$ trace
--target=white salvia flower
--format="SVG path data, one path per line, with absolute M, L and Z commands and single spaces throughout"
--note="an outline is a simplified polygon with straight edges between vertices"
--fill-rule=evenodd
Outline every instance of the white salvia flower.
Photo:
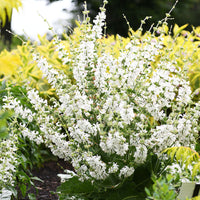
M 57 89 L 58 94 L 62 94 L 62 87 L 64 86 L 68 83 L 67 79 L 68 80 L 67 76 L 65 75 L 63 71 L 59 71 L 53 68 L 53 66 L 48 64 L 47 60 L 41 56 L 37 55 L 39 54 L 34 54 L 34 61 L 36 61 L 39 68 L 43 73 L 43 76 L 47 78 L 48 82 L 52 85 L 52 87 Z M 60 84 L 57 84 L 57 82 L 60 82 Z M 60 85 L 61 87 L 59 87 Z
M 188 82 L 186 82 L 182 81 L 181 84 L 182 84 L 179 89 L 178 92 L 177 101 L 181 102 L 179 103 L 181 104 L 185 104 L 185 105 L 191 101 L 191 97 L 190 96 L 192 92 Z
M 157 126 L 156 129 L 152 129 L 152 134 L 148 142 L 149 143 L 151 144 L 151 148 L 153 148 L 155 153 L 157 152 L 161 152 L 165 149 L 169 147 L 170 147 L 174 146 L 177 140 L 177 135 L 173 133 L 176 132 L 176 128 L 172 125 L 159 125 L 161 126 Z
M 3 109 L 13 109 L 17 115 L 22 115 L 20 116 L 24 119 L 28 119 L 29 122 L 32 122 L 35 116 L 35 112 L 34 114 L 30 109 L 26 108 L 23 108 L 19 101 L 18 100 L 11 97 L 6 97 L 2 100 L 5 102 L 3 106 Z
M 116 153 L 117 155 L 124 156 L 126 153 L 128 149 L 128 143 L 126 143 L 126 138 L 125 138 L 121 135 L 119 135 L 119 132 L 116 132 L 112 133 L 108 133 L 108 137 L 106 138 L 102 136 L 101 139 L 100 146 L 104 152 L 109 153 L 109 154 Z
M 70 127 L 68 128 L 70 132 L 70 136 L 76 141 L 79 143 L 87 144 L 91 144 L 91 142 L 89 142 L 90 134 L 87 133 L 83 131 L 83 130 L 76 126 L 72 127 L 74 128 Z
M 0 159 L 0 190 L 3 188 L 1 187 L 8 186 L 9 183 L 9 185 L 14 186 L 15 176 L 16 169 L 19 164 L 17 152 L 17 149 L 16 144 L 18 139 L 17 136 L 10 132 L 10 136 L 9 138 L 4 140 L 0 140 L 0 150 L 1 154 Z
M 177 127 L 178 137 L 177 135 L 178 139 L 178 140 L 181 145 L 188 146 L 192 143 L 195 142 L 195 138 L 193 134 L 192 135 L 191 130 L 193 130 L 193 125 L 191 124 L 196 124 L 196 120 L 195 119 L 191 120 L 193 119 L 187 119 L 187 116 L 185 115 L 183 115 L 182 118 L 179 119 L 177 123 L 178 124 Z
M 64 170 L 65 174 L 57 174 L 57 176 L 61 178 L 61 183 L 64 183 L 65 181 L 70 179 L 76 176 L 77 176 L 73 171 L 69 170 Z
M 76 102 L 76 106 L 81 109 L 84 109 L 85 111 L 89 111 L 91 110 L 91 106 L 93 103 L 92 99 L 89 99 L 87 95 L 83 94 L 82 94 L 78 91 L 76 91 L 76 93 L 74 97 L 74 99 Z
M 196 180 L 198 181 L 199 180 L 199 176 L 198 175 L 194 177 L 191 177 L 191 174 L 193 173 L 193 169 L 195 167 L 193 166 L 195 163 L 186 166 L 185 164 L 181 163 L 172 163 L 172 164 L 166 167 L 166 171 L 176 177 L 178 175 L 180 177 L 180 181 L 183 183 L 184 182 L 190 182 Z
M 94 84 L 97 88 L 100 93 L 104 93 L 104 92 L 108 93 L 109 91 L 109 87 L 107 81 L 108 80 L 110 79 L 112 71 L 111 70 L 112 66 L 114 66 L 116 65 L 115 61 L 112 56 L 107 55 L 103 53 L 101 57 L 98 57 L 97 62 L 95 69 L 94 76 L 95 76 L 94 83 Z M 110 68 L 109 72 L 108 70 L 108 65 Z
M 61 43 L 61 39 L 60 41 L 57 37 L 55 38 L 54 39 L 54 44 L 56 44 L 56 50 L 58 53 L 58 57 L 62 60 L 63 64 L 64 65 L 70 62 L 71 62 L 71 58 L 70 60 L 68 52 L 65 50 L 65 46 L 62 44 Z
M 45 112 L 45 108 L 47 105 L 47 100 L 45 100 L 39 97 L 38 91 L 37 91 L 33 89 L 31 91 L 30 89 L 27 93 L 29 99 L 32 104 L 36 110 L 40 110 L 41 112 Z
M 90 168 L 90 173 L 91 177 L 95 178 L 97 180 L 103 180 L 109 175 L 106 172 L 106 165 L 105 163 L 101 161 L 100 156 L 91 156 L 91 157 L 86 155 L 84 159 L 85 159 L 88 164 Z
M 119 109 L 119 111 L 123 121 L 125 124 L 130 124 L 133 119 L 134 119 L 136 115 L 133 111 L 133 107 L 131 106 L 128 107 L 128 105 L 124 105 L 123 106 L 122 101 L 119 106 L 120 111 Z
M 25 124 L 20 124 L 20 128 L 22 129 L 21 132 L 24 137 L 28 137 L 31 141 L 37 142 L 35 143 L 38 144 L 38 145 L 43 143 L 44 142 L 42 137 L 39 132 L 34 130 L 32 131 L 26 127 L 25 128 Z
M 113 164 L 108 170 L 109 175 L 111 173 L 116 173 L 119 169 L 119 167 L 117 163 L 113 163 Z
M 184 173 L 183 172 L 183 170 L 179 164 L 175 163 L 171 164 L 173 165 L 167 166 L 166 171 L 168 171 L 169 169 L 170 174 L 175 175 Z
M 94 47 L 94 45 L 93 41 L 81 41 L 80 44 L 81 47 L 77 49 L 77 51 L 79 54 L 78 58 L 77 56 L 76 59 L 77 60 L 74 60 L 75 64 L 73 67 L 73 75 L 77 83 L 76 83 L 80 90 L 82 90 L 88 87 L 88 83 L 87 79 L 88 71 L 87 67 L 94 67 L 94 61 L 91 59 L 96 55 Z
M 120 168 L 119 178 L 125 178 L 130 176 L 134 173 L 135 169 L 132 167 L 124 166 L 121 170 Z
M 12 191 L 9 190 L 5 188 L 2 188 L 2 190 L 0 190 L 0 199 L 8 200 L 11 199 L 13 194 Z
M 96 38 L 99 39 L 102 37 L 102 28 L 105 24 L 106 14 L 105 15 L 105 10 L 102 9 L 102 10 L 96 17 L 93 21 L 94 25 L 92 29 L 92 33 L 94 33 Z
M 134 156 L 135 160 L 134 161 L 139 164 L 141 164 L 145 162 L 146 160 L 148 151 L 145 145 L 138 145 L 140 146 L 136 146 L 136 153 L 135 151 Z
M 34 121 L 37 125 L 37 131 L 28 129 L 28 124 L 20 124 L 22 134 L 39 144 L 43 142 L 51 150 L 53 154 L 71 162 L 80 181 L 88 180 L 95 184 L 95 181 L 104 180 L 111 174 L 123 179 L 132 175 L 137 165 L 145 162 L 150 151 L 159 156 L 163 150 L 169 147 L 186 145 L 192 148 L 195 144 L 195 138 L 198 134 L 200 109 L 199 103 L 193 104 L 191 96 L 191 90 L 185 74 L 174 61 L 169 61 L 168 54 L 161 54 L 163 36 L 157 38 L 149 36 L 139 39 L 132 36 L 125 47 L 120 50 L 117 56 L 113 52 L 109 53 L 102 43 L 102 30 L 105 23 L 105 11 L 103 7 L 94 21 L 94 27 L 86 19 L 80 28 L 81 32 L 80 41 L 73 46 L 73 42 L 69 41 L 70 45 L 70 57 L 65 48 L 65 42 L 55 38 L 54 42 L 56 51 L 63 64 L 70 62 L 69 69 L 72 73 L 72 80 L 62 71 L 49 64 L 46 58 L 35 54 L 34 59 L 44 76 L 56 91 L 56 97 L 51 104 L 41 98 L 36 90 L 28 89 L 28 98 L 35 112 L 21 106 L 18 100 L 8 97 L 4 98 L 3 109 L 12 109 L 24 119 L 28 119 L 29 123 Z M 120 45 L 124 45 L 123 39 L 119 38 Z M 161 57 L 153 64 L 158 55 Z M 122 163 L 132 163 L 130 166 Z

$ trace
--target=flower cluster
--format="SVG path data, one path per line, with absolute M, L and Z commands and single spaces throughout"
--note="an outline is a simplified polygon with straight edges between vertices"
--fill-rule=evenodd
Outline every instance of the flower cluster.
M 192 101 L 191 90 L 184 71 L 177 66 L 175 62 L 169 60 L 168 54 L 164 55 L 159 52 L 162 47 L 162 35 L 156 38 L 153 34 L 142 40 L 133 36 L 125 48 L 120 50 L 119 56 L 115 57 L 106 52 L 102 44 L 103 40 L 102 34 L 105 18 L 105 11 L 104 6 L 94 21 L 93 28 L 86 18 L 81 29 L 83 35 L 79 45 L 74 48 L 70 46 L 70 56 L 65 52 L 63 46 L 59 45 L 60 41 L 56 39 L 55 46 L 64 64 L 68 64 L 73 73 L 73 81 L 60 70 L 49 64 L 46 59 L 35 53 L 34 59 L 38 66 L 57 93 L 57 97 L 52 99 L 48 102 L 40 97 L 37 91 L 27 87 L 28 93 L 27 97 L 32 105 L 34 112 L 21 107 L 17 100 L 6 98 L 4 108 L 14 109 L 16 113 L 28 119 L 29 123 L 34 121 L 38 126 L 38 130 L 29 130 L 25 121 L 18 126 L 23 134 L 39 144 L 43 142 L 55 155 L 65 159 L 70 160 L 80 180 L 89 180 L 93 182 L 97 181 L 110 180 L 110 184 L 118 184 L 124 179 L 132 175 L 137 167 L 147 161 L 148 154 L 153 153 L 159 156 L 164 149 L 173 146 L 194 146 L 196 139 L 200 107 Z M 156 66 L 152 64 L 162 55 Z
M 19 163 L 18 162 L 18 157 L 16 152 L 17 150 L 16 144 L 17 140 L 17 136 L 15 134 L 11 133 L 10 132 L 10 137 L 7 139 L 1 139 L 0 142 L 0 150 L 1 154 L 0 161 L 0 193 L 4 191 L 4 189 L 10 185 L 11 186 L 15 185 L 14 184 L 16 169 Z

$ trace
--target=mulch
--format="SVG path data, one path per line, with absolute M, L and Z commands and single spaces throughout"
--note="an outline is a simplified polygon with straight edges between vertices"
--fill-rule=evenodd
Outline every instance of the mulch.
M 49 161 L 43 164 L 45 165 L 39 169 L 34 169 L 32 172 L 33 176 L 40 178 L 43 182 L 34 180 L 35 188 L 33 187 L 27 192 L 35 194 L 37 200 L 58 200 L 58 197 L 56 193 L 56 188 L 61 184 L 60 179 L 56 174 L 63 173 L 64 169 L 73 170 L 73 168 L 70 163 L 66 162 L 63 160 L 59 160 L 55 161 Z M 26 198 L 19 197 L 19 200 L 27 200 L 30 198 L 26 197 Z

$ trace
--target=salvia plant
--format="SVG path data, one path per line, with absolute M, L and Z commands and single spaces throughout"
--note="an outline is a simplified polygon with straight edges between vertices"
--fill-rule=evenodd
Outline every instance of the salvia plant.
M 173 147 L 188 146 L 194 150 L 199 129 L 198 119 L 199 121 L 200 103 L 192 101 L 193 96 L 187 76 L 187 66 L 180 68 L 175 61 L 170 60 L 168 50 L 163 55 L 163 35 L 156 36 L 149 32 L 147 37 L 142 39 L 133 34 L 125 48 L 120 49 L 118 57 L 108 53 L 104 44 L 105 10 L 106 0 L 104 5 L 91 25 L 86 6 L 84 12 L 84 19 L 80 27 L 81 33 L 79 44 L 75 46 L 69 46 L 70 51 L 66 51 L 60 40 L 55 35 L 54 40 L 55 51 L 65 66 L 69 67 L 72 73 L 72 77 L 67 76 L 64 71 L 48 63 L 46 58 L 35 52 L 34 61 L 57 94 L 49 99 L 42 98 L 38 91 L 26 85 L 27 92 L 26 97 L 31 106 L 27 107 L 21 103 L 18 99 L 13 97 L 12 92 L 4 97 L 3 110 L 12 109 L 21 120 L 11 122 L 9 127 L 38 144 L 45 144 L 53 154 L 64 160 L 68 160 L 72 163 L 74 170 L 71 178 L 65 180 L 58 190 L 61 199 L 145 199 L 144 187 L 151 183 L 151 174 L 159 175 L 164 172 L 170 160 L 162 153 L 166 148 Z M 10 137 L 14 143 L 8 147 L 14 152 L 15 135 L 11 133 Z M 159 57 L 155 65 L 151 64 Z M 0 179 L 8 181 L 4 178 Z
M 3 101 L 3 97 L 8 95 L 7 91 L 11 92 L 14 97 L 18 99 L 23 106 L 30 107 L 30 103 L 27 101 L 25 88 L 15 85 L 10 85 L 9 91 L 7 88 L 9 84 L 4 81 L 0 83 L 0 181 L 0 199 L 5 200 L 9 200 L 14 198 L 11 197 L 15 197 L 19 196 L 20 199 L 28 195 L 30 199 L 34 199 L 34 194 L 30 193 L 31 192 L 27 193 L 31 186 L 35 186 L 33 180 L 42 181 L 38 178 L 33 176 L 30 171 L 35 167 L 39 167 L 45 160 L 50 158 L 48 152 L 45 148 L 37 144 L 33 141 L 28 138 L 23 136 L 16 127 L 13 126 L 13 124 L 18 124 L 23 119 L 13 114 L 13 111 L 3 111 L 2 108 Z M 35 124 L 32 124 L 32 129 L 34 129 Z

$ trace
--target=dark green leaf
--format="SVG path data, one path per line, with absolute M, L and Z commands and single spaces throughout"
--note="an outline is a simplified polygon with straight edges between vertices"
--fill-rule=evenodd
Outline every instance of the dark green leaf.
M 79 177 L 75 176 L 74 177 L 61 184 L 62 185 L 57 188 L 57 192 L 61 192 L 63 194 L 75 194 L 88 193 L 93 192 L 95 188 L 94 187 L 89 181 L 86 181 L 82 182 L 77 178 Z

